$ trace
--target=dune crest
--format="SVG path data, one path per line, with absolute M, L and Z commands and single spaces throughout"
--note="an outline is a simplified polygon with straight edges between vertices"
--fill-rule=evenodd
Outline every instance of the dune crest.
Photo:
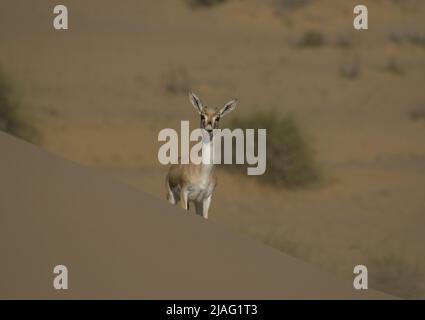
M 0 298 L 51 298 L 55 299 L 82 298 L 193 299 L 235 299 L 338 298 L 382 299 L 391 297 L 372 290 L 359 292 L 354 290 L 351 283 L 338 280 L 306 264 L 250 239 L 234 234 L 223 228 L 130 187 L 91 169 L 49 154 L 41 149 L 0 132 L 0 169 L 2 180 L 0 195 L 0 250 L 3 254 L 0 270 Z M 69 290 L 53 290 L 53 267 L 60 264 L 67 266 L 69 273 Z

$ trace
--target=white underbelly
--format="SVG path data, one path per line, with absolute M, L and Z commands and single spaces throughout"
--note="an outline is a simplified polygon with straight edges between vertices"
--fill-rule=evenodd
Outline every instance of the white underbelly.
M 199 202 L 207 198 L 212 194 L 214 187 L 215 186 L 211 183 L 212 184 L 208 184 L 202 185 L 204 184 L 196 185 L 190 185 L 188 189 L 188 199 L 192 201 L 197 201 Z

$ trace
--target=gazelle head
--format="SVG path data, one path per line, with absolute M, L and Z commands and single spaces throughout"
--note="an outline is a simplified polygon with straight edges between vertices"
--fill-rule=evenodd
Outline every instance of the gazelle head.
M 219 124 L 220 118 L 234 110 L 237 104 L 238 100 L 236 99 L 232 100 L 228 102 L 221 108 L 214 108 L 208 107 L 203 105 L 199 98 L 192 92 L 189 95 L 189 97 L 191 102 L 200 115 L 200 128 L 205 129 L 211 136 L 213 132 L 213 129 L 219 129 Z

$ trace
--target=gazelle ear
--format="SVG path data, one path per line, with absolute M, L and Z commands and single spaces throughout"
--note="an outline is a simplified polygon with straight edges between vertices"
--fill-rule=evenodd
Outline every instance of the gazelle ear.
M 238 99 L 234 99 L 225 104 L 224 107 L 221 108 L 219 112 L 221 117 L 229 113 L 234 110 L 237 105 L 238 101 Z
M 200 114 L 204 113 L 203 112 L 203 107 L 202 103 L 198 97 L 192 92 L 191 93 L 190 91 L 189 96 L 190 101 L 195 108 L 198 112 Z

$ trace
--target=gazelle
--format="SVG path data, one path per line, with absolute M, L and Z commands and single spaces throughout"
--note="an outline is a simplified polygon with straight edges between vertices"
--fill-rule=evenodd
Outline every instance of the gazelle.
M 237 99 L 227 102 L 221 109 L 204 106 L 200 100 L 192 91 L 189 95 L 190 101 L 200 115 L 200 127 L 204 133 L 202 151 L 202 162 L 199 164 L 172 164 L 166 177 L 167 200 L 172 204 L 176 204 L 180 202 L 182 208 L 189 210 L 189 202 L 195 203 L 196 214 L 201 215 L 208 220 L 208 213 L 214 189 L 217 183 L 217 179 L 214 170 L 214 164 L 212 160 L 214 137 L 213 130 L 218 129 L 220 118 L 234 110 L 237 104 Z

